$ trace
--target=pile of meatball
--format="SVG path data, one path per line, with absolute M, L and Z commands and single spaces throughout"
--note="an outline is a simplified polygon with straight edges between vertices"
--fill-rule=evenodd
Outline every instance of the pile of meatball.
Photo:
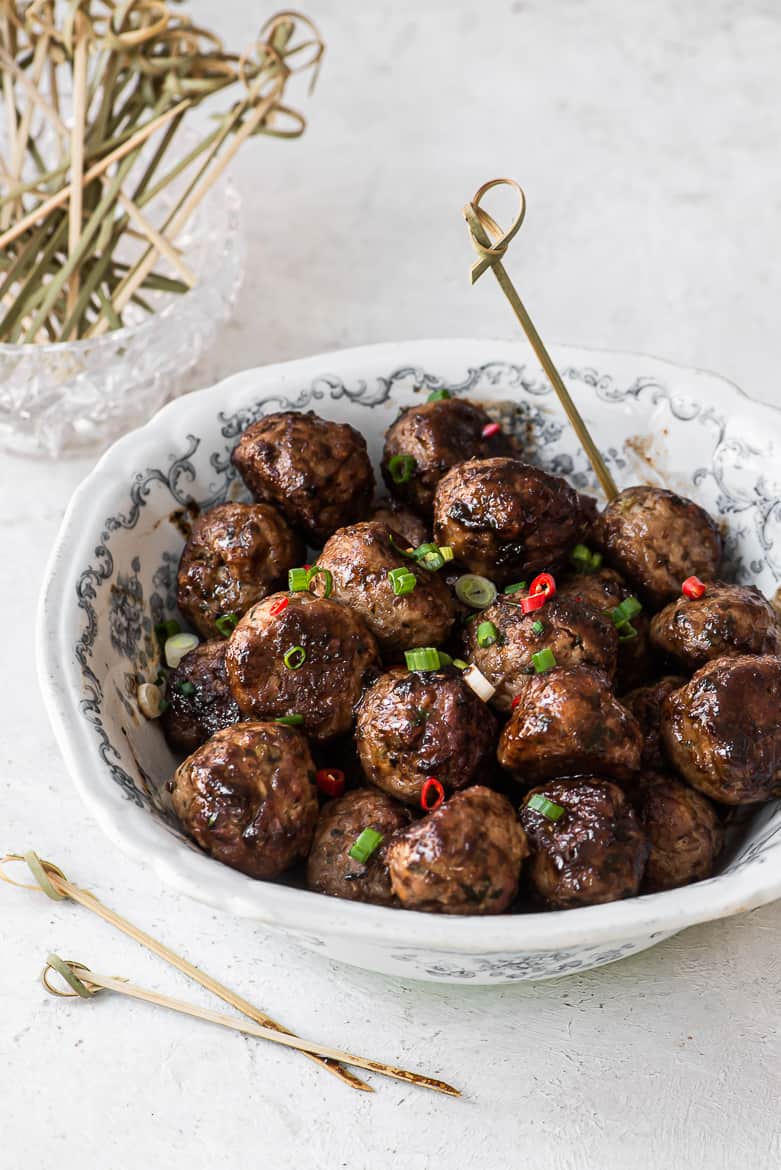
M 781 795 L 781 624 L 774 606 L 756 589 L 721 579 L 722 537 L 712 518 L 695 502 L 654 486 L 630 486 L 604 507 L 524 459 L 522 449 L 479 405 L 441 391 L 402 412 L 386 433 L 381 472 L 390 496 L 378 502 L 365 440 L 355 428 L 296 411 L 271 414 L 247 427 L 233 451 L 232 462 L 254 502 L 224 502 L 199 515 L 186 542 L 178 572 L 178 614 L 201 639 L 168 674 L 162 728 L 181 762 L 167 786 L 174 812 L 187 834 L 210 856 L 255 878 L 301 881 L 319 893 L 385 906 L 462 915 L 573 908 L 681 886 L 713 873 L 730 811 Z

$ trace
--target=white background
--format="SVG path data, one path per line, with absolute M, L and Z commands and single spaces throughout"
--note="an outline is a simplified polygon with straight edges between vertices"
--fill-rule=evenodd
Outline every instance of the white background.
M 33 846 L 105 900 L 302 1033 L 442 1075 L 463 1087 L 465 1098 L 455 1102 L 377 1079 L 375 1096 L 353 1094 L 302 1058 L 128 1002 L 62 1003 L 46 998 L 35 979 L 48 949 L 206 1003 L 206 995 L 80 910 L 0 886 L 0 1166 L 2 1170 L 260 1167 L 302 1170 L 527 1166 L 535 1170 L 776 1167 L 779 1162 L 781 906 L 694 930 L 614 967 L 546 984 L 481 989 L 401 983 L 327 964 L 258 930 L 176 897 L 110 847 L 81 807 L 61 764 L 38 696 L 32 654 L 32 618 L 39 579 L 67 497 L 91 461 L 35 464 L 0 456 L 4 660 L 0 845 L 16 850 Z M 483 180 L 505 172 L 524 182 L 530 209 L 509 265 L 546 339 L 645 351 L 725 373 L 758 398 L 779 402 L 779 268 L 781 12 L 775 0 L 597 0 L 314 2 L 309 7 L 330 44 L 305 139 L 292 143 L 254 140 L 233 171 L 245 197 L 250 262 L 240 310 L 193 386 L 240 368 L 339 346 L 407 336 L 513 335 L 509 312 L 488 278 L 473 290 L 466 280 L 470 254 L 459 208 Z M 241 48 L 265 11 L 241 0 L 198 0 L 193 14 Z

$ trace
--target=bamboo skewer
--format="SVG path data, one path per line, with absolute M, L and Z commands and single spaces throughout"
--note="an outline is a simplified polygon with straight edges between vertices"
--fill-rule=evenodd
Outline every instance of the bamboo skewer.
M 69 998 L 75 995 L 84 998 L 92 997 L 99 990 L 107 990 L 167 1009 L 247 1035 L 266 1040 L 311 1055 L 347 1064 L 451 1096 L 460 1096 L 460 1091 L 445 1082 L 318 1043 L 281 1033 L 271 1028 L 243 1022 L 232 1017 L 144 988 L 120 978 L 95 974 L 89 967 L 50 954 L 42 975 L 43 984 L 51 994 Z M 48 974 L 50 970 L 59 971 L 74 990 L 70 992 L 59 992 L 49 983 Z
M 515 180 L 500 178 L 484 183 L 463 210 L 474 247 L 480 258 L 472 265 L 471 278 L 473 285 L 487 269 L 491 268 L 555 391 L 581 444 L 589 459 L 608 502 L 618 496 L 618 489 L 588 429 L 502 263 L 509 244 L 521 226 L 525 213 L 525 197 L 522 189 Z M 501 185 L 510 186 L 518 194 L 519 210 L 509 230 L 505 234 L 493 219 L 480 205 L 481 198 L 491 189 Z
M 71 258 L 77 253 L 82 229 L 82 217 L 84 172 L 84 138 L 87 98 L 88 38 L 80 13 L 76 14 L 77 39 L 74 54 L 73 123 L 71 131 L 71 193 L 69 203 L 68 253 Z M 80 278 L 77 265 L 68 279 L 67 312 L 71 313 L 78 298 Z

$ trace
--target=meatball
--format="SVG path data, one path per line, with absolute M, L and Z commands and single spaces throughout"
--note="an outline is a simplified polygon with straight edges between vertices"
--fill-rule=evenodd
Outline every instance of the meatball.
M 618 637 L 612 620 L 587 605 L 554 596 L 539 610 L 525 615 L 516 599 L 522 594 L 499 595 L 494 603 L 469 622 L 464 631 L 465 657 L 474 663 L 496 689 L 492 702 L 499 711 L 508 712 L 512 707 L 514 698 L 521 696 L 535 672 L 532 655 L 547 648 L 552 651 L 558 666 L 569 667 L 583 664 L 596 667 L 612 678 L 616 667 Z M 478 630 L 484 622 L 491 622 L 496 627 L 496 642 L 480 647 Z
M 722 554 L 722 541 L 718 527 L 710 515 L 697 504 L 668 490 L 647 486 L 636 486 L 625 489 L 609 503 L 594 525 L 593 536 L 604 552 L 610 564 L 625 576 L 655 610 L 679 594 L 682 581 L 693 574 L 710 581 L 718 575 Z
M 586 523 L 579 495 L 563 480 L 513 458 L 493 458 L 465 462 L 451 469 L 438 483 L 434 505 L 434 537 L 438 544 L 452 547 L 456 558 L 474 572 L 502 584 L 513 582 L 543 570 L 554 571 L 582 534 Z
M 424 520 L 397 501 L 389 498 L 385 498 L 375 502 L 370 512 L 369 519 L 386 525 L 392 530 L 399 533 L 406 543 L 404 547 L 415 548 L 431 540 L 431 534 Z
M 452 596 L 443 578 L 398 551 L 406 547 L 403 536 L 381 523 L 372 520 L 338 530 L 327 542 L 318 559 L 318 567 L 331 573 L 332 596 L 348 605 L 360 615 L 376 638 L 385 661 L 399 661 L 405 649 L 419 646 L 436 646 L 445 641 L 456 618 Z M 416 580 L 414 590 L 397 595 L 394 591 L 394 579 L 389 575 L 394 569 L 410 573 Z M 328 588 L 324 573 L 313 577 L 312 590 L 322 597 Z
M 508 798 L 483 786 L 474 786 L 457 793 L 433 813 L 395 835 L 389 845 L 386 855 L 393 891 L 405 909 L 466 915 L 498 914 L 506 910 L 514 900 L 518 887 L 521 864 L 528 851 L 525 836 Z
M 183 657 L 178 667 L 169 676 L 166 694 L 169 703 L 161 718 L 162 729 L 168 742 L 174 750 L 191 753 L 217 731 L 241 721 L 241 714 L 230 690 L 225 664 L 226 640 L 219 639 L 202 643 Z
M 217 505 L 200 516 L 195 522 L 180 559 L 177 583 L 177 603 L 180 611 L 203 637 L 213 637 L 219 633 L 216 623 L 220 616 L 231 614 L 241 615 L 253 604 L 274 589 L 290 568 L 300 563 L 304 553 L 303 545 L 274 508 L 261 504 L 226 503 Z
M 491 770 L 497 724 L 485 705 L 463 681 L 460 672 L 453 668 L 427 672 L 408 671 L 399 667 L 383 675 L 365 693 L 357 709 L 356 740 L 363 772 L 371 784 L 410 804 L 419 805 L 423 785 L 429 776 L 438 779 L 448 794 L 482 779 L 486 770 Z
M 333 896 L 381 905 L 394 905 L 396 901 L 391 889 L 386 857 L 389 842 L 395 832 L 409 824 L 410 814 L 405 808 L 383 793 L 363 788 L 351 791 L 339 798 L 328 802 L 321 811 L 308 861 L 307 878 L 310 889 Z M 365 828 L 371 828 L 382 835 L 383 840 L 365 864 L 350 857 L 350 849 Z
M 368 514 L 374 490 L 374 477 L 363 436 L 352 426 L 323 419 L 311 412 L 301 413 L 292 411 L 271 414 L 246 428 L 233 452 L 232 461 L 249 489 L 257 499 L 276 505 L 291 525 L 318 546 L 338 528 L 363 518 Z
M 649 849 L 648 838 L 638 818 L 620 787 L 599 777 L 551 781 L 527 794 L 521 809 L 521 821 L 527 833 L 531 854 L 526 871 L 535 895 L 552 909 L 563 909 L 609 902 L 633 896 L 638 893 Z M 530 806 L 536 796 L 541 796 L 563 810 L 556 820 Z
M 280 875 L 308 853 L 319 811 L 313 782 L 314 766 L 305 738 L 293 728 L 277 724 L 248 722 L 222 729 L 184 761 L 175 772 L 171 788 L 173 808 L 188 835 L 212 857 L 255 878 L 271 879 Z
M 667 696 L 686 684 L 687 680 L 684 676 L 667 675 L 653 683 L 633 690 L 622 696 L 621 702 L 636 718 L 643 734 L 643 746 L 640 766 L 653 770 L 663 770 L 668 767 L 661 740 L 661 729 L 662 707 Z
M 304 731 L 314 742 L 322 742 L 351 730 L 354 708 L 369 672 L 379 663 L 376 642 L 357 613 L 336 600 L 312 597 L 309 593 L 274 594 L 253 607 L 233 630 L 226 653 L 226 666 L 232 692 L 243 714 L 256 718 L 302 715 Z
M 781 651 L 781 617 L 757 588 L 723 583 L 708 584 L 705 595 L 695 600 L 681 595 L 653 617 L 650 629 L 651 640 L 657 649 L 676 659 L 692 671 L 715 658 L 745 655 L 778 655 Z
M 558 596 L 584 602 L 606 615 L 628 598 L 634 595 L 632 589 L 616 571 L 604 567 L 594 572 L 573 575 L 558 584 Z M 640 612 L 631 619 L 631 626 L 634 631 L 623 629 L 619 632 L 616 689 L 622 691 L 639 685 L 647 679 L 652 669 L 652 658 L 648 638 L 649 616 L 644 612 Z
M 723 832 L 714 807 L 706 797 L 668 774 L 646 773 L 642 779 L 640 802 L 640 817 L 650 841 L 650 852 L 643 881 L 643 889 L 649 892 L 675 888 L 710 876 L 723 843 Z
M 668 760 L 684 779 L 711 798 L 729 805 L 750 804 L 781 795 L 781 658 L 766 656 L 744 656 L 715 659 L 699 669 L 687 685 L 669 695 L 662 707 L 662 739 Z
M 437 484 L 451 468 L 470 459 L 485 459 L 495 456 L 512 456 L 515 452 L 515 445 L 512 439 L 500 430 L 488 436 L 483 436 L 483 429 L 492 423 L 490 416 L 479 406 L 465 399 L 450 398 L 425 403 L 405 409 L 386 432 L 382 463 L 382 475 L 390 491 L 398 498 L 423 515 L 431 517 Z M 392 459 L 407 456 L 415 461 L 410 477 L 401 482 L 394 476 Z
M 522 697 L 499 739 L 498 762 L 523 782 L 533 784 L 549 778 L 595 773 L 626 779 L 639 769 L 643 739 L 638 721 L 614 697 L 607 676 L 592 667 L 581 666 L 569 669 L 557 668 L 530 678 Z

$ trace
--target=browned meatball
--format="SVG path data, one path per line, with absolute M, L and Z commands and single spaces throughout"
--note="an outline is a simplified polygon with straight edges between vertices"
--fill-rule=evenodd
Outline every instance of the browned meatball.
M 650 841 L 650 852 L 643 881 L 643 889 L 648 892 L 675 888 L 710 876 L 723 842 L 723 832 L 714 807 L 708 798 L 668 774 L 646 773 L 642 778 L 640 793 L 640 817 Z
M 493 604 L 468 623 L 464 630 L 465 657 L 476 665 L 497 690 L 491 702 L 500 711 L 510 711 L 515 698 L 521 696 L 535 672 L 532 655 L 547 648 L 553 651 L 557 666 L 570 667 L 583 664 L 596 667 L 612 678 L 616 667 L 618 639 L 612 620 L 587 605 L 555 596 L 540 609 L 525 616 L 517 600 L 522 594 L 499 595 Z M 478 630 L 485 621 L 496 626 L 497 638 L 493 645 L 480 647 Z
M 322 742 L 351 730 L 354 709 L 368 674 L 379 663 L 376 642 L 356 612 L 334 599 L 316 598 L 307 593 L 290 594 L 275 594 L 256 605 L 244 616 L 232 634 L 226 653 L 226 666 L 232 692 L 242 712 L 257 719 L 301 714 L 305 732 L 314 742 Z M 273 612 L 287 599 L 287 605 L 279 612 Z
M 273 879 L 288 869 L 300 858 L 307 857 L 319 809 L 313 782 L 314 766 L 305 738 L 293 728 L 277 724 L 247 722 L 221 730 L 185 760 L 173 775 L 172 806 L 188 835 L 212 857 L 255 878 Z
M 687 685 L 669 695 L 663 704 L 662 736 L 666 757 L 685 780 L 713 799 L 731 805 L 756 803 L 781 794 L 781 658 L 766 656 L 745 656 L 715 659 L 698 670 Z
M 415 548 L 431 540 L 430 531 L 425 521 L 416 514 L 392 498 L 385 498 L 374 502 L 368 519 L 384 524 L 401 535 L 406 543 L 405 547 Z
M 233 452 L 232 461 L 255 498 L 275 504 L 291 525 L 319 545 L 338 528 L 362 518 L 368 514 L 374 489 L 374 477 L 363 436 L 352 426 L 323 419 L 312 412 L 281 412 L 268 415 L 245 430 Z
M 691 500 L 664 489 L 647 486 L 635 486 L 626 489 L 610 502 L 594 524 L 593 535 L 602 548 L 610 564 L 623 574 L 655 610 L 679 594 L 682 582 L 693 574 L 707 581 L 718 576 L 722 554 L 722 539 L 717 525 L 707 512 Z
M 498 758 L 501 765 L 514 773 L 521 782 L 533 784 L 549 778 L 596 773 L 626 779 L 639 769 L 643 735 L 637 720 L 614 697 L 607 676 L 592 667 L 580 666 L 568 669 L 557 668 L 530 678 L 522 698 L 505 727 L 499 742 Z
M 465 915 L 499 914 L 509 907 L 517 892 L 521 864 L 528 851 L 525 835 L 507 798 L 483 786 L 474 786 L 457 793 L 437 810 L 393 837 L 386 854 L 393 891 L 405 909 Z
M 168 705 L 161 719 L 162 729 L 169 744 L 176 750 L 190 753 L 217 731 L 240 721 L 241 714 L 230 690 L 225 664 L 226 641 L 221 638 L 202 643 L 183 657 L 178 667 L 169 675 L 166 693 Z
M 318 559 L 318 567 L 331 573 L 332 596 L 357 612 L 377 639 L 384 659 L 392 663 L 403 657 L 403 650 L 418 646 L 437 646 L 446 640 L 456 617 L 451 593 L 444 580 L 435 572 L 431 572 L 398 550 L 405 547 L 403 538 L 385 525 L 375 521 L 361 523 L 338 530 L 327 542 Z M 390 574 L 394 569 L 411 573 L 416 579 L 415 587 L 410 593 L 396 594 Z M 328 588 L 325 575 L 319 574 L 313 578 L 311 589 L 322 597 Z
M 355 735 L 360 759 L 365 776 L 373 785 L 410 804 L 419 804 L 423 785 L 428 777 L 438 778 L 447 794 L 482 779 L 491 767 L 496 735 L 495 720 L 484 704 L 463 681 L 459 671 L 453 668 L 423 672 L 411 671 L 398 667 L 380 677 L 365 693 L 358 707 Z
M 558 583 L 558 596 L 584 602 L 606 615 L 628 598 L 634 596 L 633 590 L 618 573 L 606 566 L 594 572 L 572 575 Z M 648 639 L 649 617 L 646 612 L 640 612 L 631 619 L 631 630 L 623 627 L 619 632 L 616 689 L 620 692 L 644 682 L 652 672 L 652 658 Z
M 757 588 L 723 583 L 708 584 L 706 594 L 695 600 L 682 595 L 653 617 L 650 629 L 651 640 L 657 649 L 673 657 L 692 671 L 715 658 L 748 654 L 777 655 L 781 652 L 781 617 Z
M 451 469 L 440 481 L 436 491 L 434 510 L 434 537 L 438 544 L 452 547 L 456 558 L 474 572 L 501 584 L 514 582 L 541 571 L 554 571 L 582 534 L 586 523 L 578 494 L 563 480 L 513 458 L 492 458 L 465 462 Z
M 554 910 L 609 902 L 633 896 L 638 893 L 649 848 L 647 836 L 621 788 L 600 778 L 551 781 L 527 794 L 521 809 L 521 821 L 527 833 L 531 852 L 527 873 L 535 895 Z M 529 806 L 535 796 L 541 796 L 564 810 L 556 820 Z
M 432 515 L 435 488 L 447 471 L 469 459 L 485 459 L 496 456 L 511 456 L 515 454 L 515 442 L 502 431 L 483 437 L 483 429 L 492 423 L 490 416 L 479 406 L 465 399 L 450 398 L 426 403 L 405 409 L 387 431 L 382 460 L 382 475 L 389 489 L 395 496 L 426 516 Z M 395 457 L 412 457 L 414 464 L 409 478 L 399 483 L 391 461 Z
M 304 553 L 303 545 L 274 508 L 261 504 L 226 503 L 217 505 L 197 518 L 180 559 L 177 583 L 177 604 L 182 613 L 201 635 L 208 638 L 220 633 L 215 623 L 220 616 L 231 614 L 239 616 L 279 584 L 290 568 L 300 564 Z
M 394 833 L 409 824 L 410 814 L 404 807 L 383 793 L 370 789 L 361 788 L 349 792 L 340 798 L 327 802 L 321 811 L 308 861 L 307 875 L 309 888 L 328 895 L 381 905 L 394 905 L 396 901 L 391 889 L 386 857 L 387 848 Z M 364 864 L 350 857 L 350 850 L 365 828 L 371 828 L 382 835 L 383 840 Z
M 684 676 L 668 675 L 652 683 L 635 689 L 622 696 L 621 702 L 637 719 L 643 734 L 642 766 L 652 770 L 664 770 L 667 766 L 661 739 L 662 704 L 669 694 L 685 685 L 687 680 Z

